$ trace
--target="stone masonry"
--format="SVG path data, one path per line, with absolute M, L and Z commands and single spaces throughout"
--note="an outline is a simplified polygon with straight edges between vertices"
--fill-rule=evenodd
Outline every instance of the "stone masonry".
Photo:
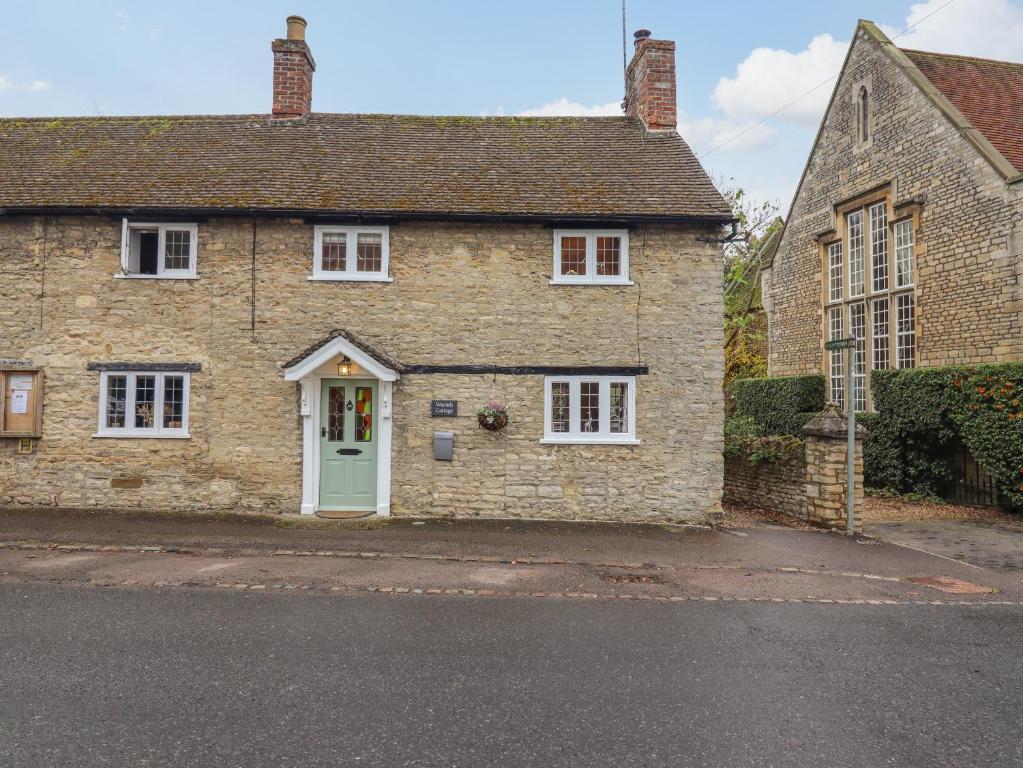
M 745 447 L 738 455 L 727 457 L 725 468 L 724 502 L 742 505 L 755 504 L 758 508 L 806 520 L 826 527 L 845 530 L 847 514 L 847 444 L 845 418 L 835 406 L 830 405 L 805 426 L 805 458 L 787 450 L 778 461 L 751 461 L 751 450 Z M 854 465 L 855 469 L 854 532 L 862 532 L 864 499 L 862 442 L 865 432 L 861 425 L 857 425 Z
M 719 247 L 697 240 L 709 231 L 672 225 L 639 225 L 631 231 L 631 286 L 550 286 L 552 230 L 539 224 L 397 222 L 390 229 L 392 283 L 312 282 L 313 226 L 298 219 L 207 218 L 198 223 L 198 280 L 118 280 L 121 219 L 101 216 L 0 218 L 0 357 L 31 361 L 45 372 L 42 438 L 21 454 L 16 441 L 0 441 L 0 505 L 298 512 L 300 500 L 302 450 L 298 387 L 282 380 L 281 364 L 335 328 L 347 328 L 405 364 L 649 365 L 650 373 L 637 379 L 637 446 L 543 445 L 543 376 L 406 375 L 395 385 L 392 512 L 397 515 L 534 517 L 697 521 L 718 513 L 722 484 L 722 378 Z M 86 370 L 87 362 L 108 360 L 147 362 L 165 360 L 200 362 L 201 372 L 192 374 L 190 440 L 96 438 L 100 374 Z M 511 424 L 497 435 L 478 429 L 473 410 L 493 398 L 508 403 Z M 431 441 L 435 428 L 455 431 L 455 461 L 434 462 Z M 459 400 L 457 420 L 429 418 L 431 398 Z
M 914 210 L 915 224 L 917 366 L 998 362 L 1023 359 L 1023 184 L 1006 181 L 884 50 L 884 44 L 861 24 L 791 209 L 785 232 L 765 285 L 765 305 L 769 310 L 770 375 L 825 373 L 823 252 L 818 236 L 837 227 L 836 212 L 846 201 L 872 194 L 888 199 L 891 216 Z M 855 94 L 862 83 L 870 88 L 872 135 L 868 146 L 857 148 Z

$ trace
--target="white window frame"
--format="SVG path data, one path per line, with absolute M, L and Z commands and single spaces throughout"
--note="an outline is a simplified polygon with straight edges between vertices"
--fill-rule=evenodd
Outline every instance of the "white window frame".
M 892 226 L 895 258 L 895 291 L 913 287 L 915 283 L 914 271 L 915 267 L 915 255 L 914 251 L 915 241 L 912 218 L 904 218 L 894 222 Z M 901 282 L 902 275 L 908 275 L 908 282 Z M 900 265 L 904 265 L 906 269 L 900 269 Z
M 844 300 L 844 271 L 843 244 L 840 240 L 829 244 L 827 248 L 828 262 L 829 303 L 837 303 Z
M 636 413 L 636 377 L 577 375 L 573 376 L 547 376 L 544 380 L 544 437 L 539 441 L 543 444 L 600 444 L 637 445 L 641 442 L 636 437 L 635 425 Z M 580 386 L 583 382 L 598 383 L 598 401 L 600 432 L 582 432 L 580 428 L 579 402 L 580 398 Z M 626 422 L 626 433 L 610 433 L 610 387 L 613 382 L 627 384 L 628 392 Z M 552 384 L 567 383 L 569 387 L 570 432 L 552 432 L 553 407 Z
M 101 371 L 100 378 L 99 407 L 98 414 L 98 430 L 92 437 L 115 438 L 190 438 L 189 425 L 190 373 L 183 371 L 115 371 Z M 136 381 L 138 376 L 156 376 L 155 406 L 160 417 L 154 417 L 154 428 L 138 428 L 133 426 L 135 409 Z M 183 381 L 183 400 L 181 428 L 164 428 L 162 414 L 164 405 L 165 377 L 181 377 Z M 106 424 L 108 386 L 109 377 L 126 377 L 125 427 L 109 427 Z
M 856 412 L 866 412 L 868 404 L 868 353 L 867 346 L 868 330 L 867 305 L 865 301 L 856 301 L 848 304 L 848 329 L 849 337 L 854 339 L 852 382 L 853 391 L 851 395 L 851 401 Z
M 879 294 L 889 291 L 890 281 L 889 266 L 890 262 L 889 223 L 886 200 L 868 207 L 870 254 L 870 282 L 872 294 Z
M 553 244 L 553 274 L 549 282 L 553 285 L 632 285 L 635 283 L 629 277 L 629 231 L 624 229 L 555 229 Z M 586 275 L 561 275 L 561 241 L 562 237 L 586 237 Z M 620 257 L 621 263 L 620 276 L 600 276 L 596 274 L 596 241 L 598 237 L 620 237 Z
M 844 349 L 829 351 L 829 400 L 837 404 L 840 408 L 844 408 L 845 397 L 844 386 L 844 372 L 846 352 Z M 844 306 L 836 305 L 828 308 L 829 340 L 837 340 L 845 338 L 844 329 L 845 325 L 844 314 Z
M 121 259 L 121 270 L 114 277 L 121 279 L 168 279 L 193 280 L 197 278 L 198 225 L 194 223 L 156 222 L 141 222 L 131 221 L 127 218 L 122 218 Z M 131 235 L 133 230 L 156 230 L 158 234 L 157 259 L 157 274 L 153 275 L 130 272 L 130 251 Z M 190 232 L 189 268 L 184 270 L 178 269 L 164 269 L 165 259 L 166 234 L 168 230 Z
M 893 296 L 895 328 L 895 368 L 900 369 L 917 368 L 918 351 L 916 332 L 916 300 L 914 291 L 904 291 Z M 907 366 L 904 361 L 902 352 L 907 349 L 911 351 L 911 358 Z M 909 325 L 906 329 L 907 311 L 908 305 Z
M 312 281 L 371 282 L 394 282 L 389 275 L 389 226 L 357 226 L 315 225 L 314 233 L 313 273 L 308 279 Z M 357 247 L 359 234 L 379 234 L 381 238 L 381 269 L 373 272 L 357 271 Z M 326 270 L 322 269 L 322 252 L 323 236 L 328 233 L 333 234 L 344 234 L 346 241 L 346 267 L 345 271 Z
M 848 213 L 846 217 L 846 238 L 847 242 L 846 255 L 848 278 L 848 284 L 847 299 L 853 299 L 861 297 L 865 294 L 867 278 L 866 271 L 865 235 L 866 217 L 865 210 L 861 208 Z M 859 290 L 855 290 L 856 283 L 854 276 L 859 276 Z

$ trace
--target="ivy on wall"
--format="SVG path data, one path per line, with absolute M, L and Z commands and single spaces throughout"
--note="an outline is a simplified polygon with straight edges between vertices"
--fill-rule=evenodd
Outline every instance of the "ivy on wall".
M 873 371 L 871 381 L 875 413 L 867 418 L 871 431 L 864 447 L 865 477 L 869 486 L 899 493 L 909 492 L 935 495 L 942 484 L 952 477 L 948 456 L 953 443 L 959 439 L 981 467 L 989 474 L 1010 507 L 1023 511 L 1023 362 L 975 366 Z

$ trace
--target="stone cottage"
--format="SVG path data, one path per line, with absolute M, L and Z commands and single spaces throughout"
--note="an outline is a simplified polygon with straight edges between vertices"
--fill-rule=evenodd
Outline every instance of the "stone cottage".
M 1023 360 L 1023 123 L 1023 64 L 899 49 L 870 21 L 860 21 L 793 202 L 779 248 L 764 278 L 764 301 L 769 317 L 769 374 L 825 374 L 831 401 L 844 404 L 844 352 L 825 352 L 824 343 L 830 338 L 855 338 L 852 399 L 857 410 L 870 410 L 869 371 L 879 369 Z
M 0 372 L 3 396 L 0 448 L 0 504 L 12 506 L 230 510 L 318 513 L 669 520 L 698 519 L 718 512 L 722 482 L 720 239 L 732 213 L 676 130 L 674 44 L 638 32 L 627 76 L 626 115 L 600 118 L 433 117 L 311 112 L 314 62 L 300 17 L 290 17 L 287 38 L 274 41 L 272 114 L 0 120 Z M 510 422 L 499 432 L 480 428 L 475 410 L 493 400 L 506 406 Z

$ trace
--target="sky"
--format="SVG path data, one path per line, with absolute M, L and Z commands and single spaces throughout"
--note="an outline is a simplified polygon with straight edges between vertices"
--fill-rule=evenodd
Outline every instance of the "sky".
M 266 113 L 271 108 L 272 38 L 284 36 L 286 15 L 299 13 L 309 21 L 307 38 L 316 61 L 313 103 L 315 111 L 482 115 L 619 114 L 623 92 L 621 0 L 429 0 L 287 0 L 137 2 L 109 1 L 7 0 L 0 32 L 0 116 Z M 912 27 L 894 42 L 899 46 L 1023 62 L 1023 0 L 930 0 L 914 3 L 897 0 L 733 0 L 727 3 L 686 0 L 625 0 L 630 57 L 633 30 L 643 27 L 677 43 L 679 130 L 714 179 L 741 186 L 755 200 L 788 207 L 859 17 L 874 20 L 891 36 Z

